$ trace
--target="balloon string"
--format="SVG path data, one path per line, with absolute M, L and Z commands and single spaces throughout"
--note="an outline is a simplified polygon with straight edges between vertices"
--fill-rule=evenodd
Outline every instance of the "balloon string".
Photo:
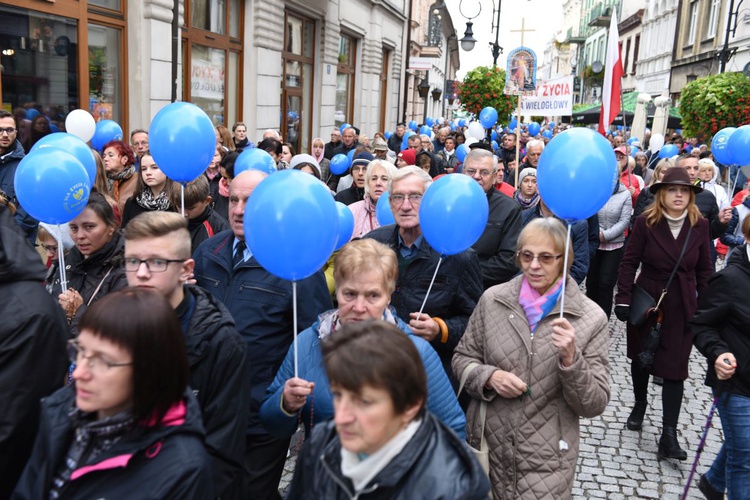
M 293 303 L 293 341 L 294 363 L 294 375 L 296 379 L 298 376 L 298 355 L 297 336 L 298 332 L 297 327 L 297 285 L 296 281 L 292 281 Z
M 736 172 L 734 181 L 730 193 L 730 197 L 729 195 L 730 201 L 731 201 L 734 192 L 736 188 L 736 185 L 740 175 L 741 170 L 738 168 L 737 172 Z
M 443 258 L 442 254 L 437 265 L 431 281 L 424 299 L 419 311 L 418 315 L 417 320 L 421 320 L 421 316 L 432 287 L 436 278 L 439 268 Z
M 568 221 L 567 226 L 567 234 L 565 247 L 564 262 L 563 276 L 562 283 L 562 292 L 560 295 L 560 309 L 559 318 L 563 318 L 564 313 L 565 299 L 565 294 L 566 284 L 568 272 L 567 273 L 569 258 L 569 252 L 571 241 L 571 229 L 572 225 Z
M 67 290 L 67 278 L 65 269 L 64 252 L 64 248 L 62 234 L 62 227 L 58 225 L 58 230 L 55 235 L 55 238 L 58 244 L 58 263 L 60 275 L 61 283 L 61 291 L 64 292 Z
M 185 202 L 184 197 L 185 185 L 184 183 L 180 183 L 181 197 L 181 213 L 184 218 L 185 216 Z

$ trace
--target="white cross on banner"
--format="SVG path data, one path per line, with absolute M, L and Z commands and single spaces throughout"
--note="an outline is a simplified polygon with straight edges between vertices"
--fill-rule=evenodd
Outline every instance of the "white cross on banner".
M 521 100 L 520 113 L 521 116 L 572 116 L 573 94 L 573 88 L 574 76 L 566 76 L 538 83 L 536 96 L 522 96 Z

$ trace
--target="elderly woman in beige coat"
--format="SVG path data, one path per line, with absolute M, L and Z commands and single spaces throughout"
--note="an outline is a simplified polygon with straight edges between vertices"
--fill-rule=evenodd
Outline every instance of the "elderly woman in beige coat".
M 488 289 L 481 298 L 455 351 L 452 367 L 457 378 L 465 380 L 464 388 L 472 398 L 467 414 L 467 440 L 472 447 L 480 450 L 482 422 L 479 416 L 482 402 L 486 404 L 484 435 L 489 452 L 490 476 L 495 500 L 509 499 L 570 499 L 579 447 L 579 417 L 593 417 L 602 413 L 609 401 L 608 322 L 602 309 L 580 292 L 573 278 L 566 279 L 563 319 L 559 317 L 563 271 L 568 272 L 574 256 L 571 248 L 568 253 L 568 269 L 564 269 L 566 228 L 554 217 L 533 220 L 520 234 L 517 245 L 517 262 L 523 274 L 509 282 Z

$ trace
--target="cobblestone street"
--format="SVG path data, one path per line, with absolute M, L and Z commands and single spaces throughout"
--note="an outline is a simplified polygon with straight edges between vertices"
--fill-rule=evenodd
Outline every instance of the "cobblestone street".
M 626 430 L 624 423 L 633 405 L 629 363 L 625 355 L 625 328 L 623 323 L 613 319 L 609 325 L 612 330 L 610 354 L 612 383 L 610 404 L 599 418 L 581 420 L 581 447 L 573 493 L 573 498 L 587 498 L 626 499 L 641 498 L 673 500 L 681 498 L 697 449 L 712 401 L 711 394 L 703 383 L 705 360 L 695 349 L 691 355 L 690 379 L 686 382 L 679 428 L 680 444 L 688 451 L 688 460 L 684 462 L 669 460 L 658 462 L 656 458 L 657 443 L 661 432 L 661 389 L 651 384 L 649 392 L 649 409 L 641 432 Z M 722 440 L 718 415 L 716 414 L 687 499 L 703 499 L 697 488 L 698 476 L 707 470 L 720 448 Z M 292 478 L 295 457 L 289 457 L 279 490 L 286 491 Z

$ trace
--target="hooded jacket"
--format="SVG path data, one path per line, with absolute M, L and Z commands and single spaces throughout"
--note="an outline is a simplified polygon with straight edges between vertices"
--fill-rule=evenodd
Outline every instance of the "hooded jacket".
M 317 499 L 340 500 L 357 498 L 363 500 L 416 500 L 428 498 L 432 500 L 475 500 L 486 499 L 490 486 L 486 475 L 466 444 L 429 412 L 425 412 L 421 424 L 416 433 L 401 452 L 394 457 L 370 482 L 359 495 L 355 495 L 351 480 L 341 473 L 341 444 L 332 421 L 316 427 L 302 451 L 297 463 L 287 499 Z
M 705 293 L 701 295 L 696 313 L 689 325 L 695 335 L 694 344 L 707 359 L 706 384 L 720 392 L 726 391 L 746 397 L 750 397 L 750 332 L 747 326 L 750 322 L 750 304 L 747 299 L 750 294 L 750 262 L 745 244 L 729 257 L 727 267 L 712 277 Z M 730 351 L 737 360 L 737 370 L 730 380 L 722 383 L 717 379 L 714 366 L 717 357 Z
M 63 487 L 63 497 L 69 499 L 118 499 L 122 498 L 200 500 L 215 498 L 210 467 L 211 463 L 203 445 L 203 430 L 198 405 L 193 395 L 186 391 L 184 400 L 174 405 L 157 425 L 139 424 L 104 453 L 78 466 L 72 473 L 70 482 Z M 42 402 L 42 419 L 33 454 L 11 500 L 36 500 L 47 498 L 54 478 L 69 449 L 75 430 L 69 415 L 75 400 L 75 386 L 71 385 L 60 390 Z
M 38 223 L 34 218 L 30 216 L 18 202 L 14 186 L 15 174 L 18 166 L 25 155 L 23 147 L 17 139 L 8 152 L 0 156 L 0 187 L 11 199 L 18 208 L 15 217 L 16 221 L 23 230 L 26 236 L 30 238 L 35 238 L 36 230 Z
M 0 301 L 0 399 L 0 498 L 8 498 L 31 453 L 38 426 L 40 411 L 39 400 L 61 387 L 64 380 L 67 361 L 65 346 L 68 330 L 64 314 L 59 306 L 42 285 L 46 270 L 39 257 L 5 206 L 0 205 Z
M 727 225 L 725 233 L 721 236 L 720 241 L 727 246 L 731 247 L 730 252 L 735 248 L 744 245 L 745 241 L 744 235 L 742 233 L 742 225 L 745 217 L 747 217 L 750 212 L 750 197 L 746 197 L 743 202 L 732 209 L 732 216 Z
M 199 404 L 206 436 L 205 441 L 207 451 L 213 459 L 214 482 L 217 494 L 226 498 L 225 491 L 237 481 L 242 481 L 242 465 L 244 456 L 245 430 L 249 398 L 244 372 L 246 346 L 235 328 L 234 321 L 229 312 L 215 297 L 197 286 L 186 286 L 185 290 L 194 306 L 185 338 L 190 370 L 190 386 Z
M 711 180 L 707 182 L 700 182 L 700 186 L 705 190 L 710 192 L 715 195 L 717 206 L 720 209 L 730 205 L 730 201 L 726 191 L 722 186 L 717 183 L 717 181 L 719 174 L 719 168 L 714 165 L 714 174 Z
M 321 346 L 321 330 L 330 332 L 336 309 L 322 314 L 317 322 L 298 336 L 299 377 L 315 384 L 314 392 L 300 412 L 289 414 L 282 410 L 281 405 L 284 386 L 287 380 L 294 377 L 294 352 L 292 346 L 273 382 L 268 388 L 260 413 L 262 423 L 269 432 L 278 436 L 288 438 L 297 430 L 300 417 L 305 426 L 306 435 L 309 436 L 313 425 L 319 425 L 333 417 L 334 413 L 333 401 L 324 367 Z M 420 354 L 427 376 L 428 397 L 426 407 L 457 434 L 463 438 L 465 431 L 465 418 L 439 358 L 427 341 L 414 335 L 409 327 L 399 318 L 395 318 L 397 326 L 412 340 Z

